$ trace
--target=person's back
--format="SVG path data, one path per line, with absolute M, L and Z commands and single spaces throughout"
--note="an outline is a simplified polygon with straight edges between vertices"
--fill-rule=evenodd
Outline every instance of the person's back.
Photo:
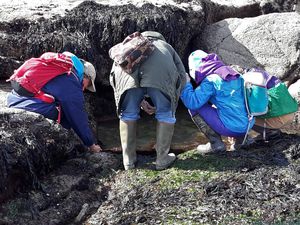
M 177 79 L 180 79 L 178 69 L 174 63 L 174 57 L 175 51 L 169 44 L 164 41 L 160 39 L 154 39 L 153 37 L 152 42 L 155 45 L 156 49 L 148 59 L 140 66 L 139 73 L 142 74 L 140 82 L 140 87 L 154 86 L 163 89 L 167 92 L 169 85 L 173 89 L 176 85 Z M 166 79 L 169 82 L 165 82 Z
M 191 83 L 188 81 L 191 79 L 187 76 L 187 83 L 181 94 L 181 98 L 185 106 L 188 108 L 194 122 L 210 141 L 207 145 L 199 145 L 197 149 L 201 153 L 226 151 L 226 147 L 221 138 L 221 135 L 231 137 L 243 137 L 247 131 L 248 125 L 253 126 L 254 121 L 249 122 L 246 110 L 243 92 L 243 82 L 239 74 L 220 60 L 216 54 L 208 54 L 200 50 L 198 50 L 190 54 L 189 59 L 189 63 L 190 75 L 198 86 L 194 89 Z
M 113 65 L 111 73 L 111 83 L 115 91 L 116 103 L 119 110 L 119 101 L 123 93 L 130 88 L 145 87 L 151 87 L 159 89 L 167 95 L 171 99 L 172 111 L 174 115 L 176 109 L 181 90 L 185 82 L 185 69 L 178 55 L 171 45 L 166 42 L 164 37 L 160 33 L 152 31 L 147 31 L 142 33 L 142 35 L 151 40 L 155 47 L 155 49 L 152 53 L 133 73 L 129 74 L 123 71 L 121 67 Z
M 218 108 L 217 110 L 221 120 L 225 126 L 229 129 L 238 133 L 244 133 L 247 129 L 248 121 L 248 117 L 245 106 L 244 101 L 240 100 L 244 98 L 243 85 L 243 80 L 240 76 L 236 80 L 224 81 L 218 74 L 214 74 L 208 76 L 201 84 L 201 88 L 205 89 L 209 89 L 209 86 L 213 85 L 214 88 L 213 91 L 215 94 L 210 97 L 209 101 Z
M 84 60 L 84 64 L 74 55 L 72 54 L 74 65 L 76 65 L 72 73 L 59 75 L 49 81 L 43 86 L 42 91 L 54 97 L 55 101 L 51 103 L 43 102 L 41 99 L 33 97 L 22 96 L 18 94 L 13 90 L 7 97 L 7 103 L 8 107 L 18 108 L 34 112 L 41 114 L 47 118 L 58 121 L 64 127 L 68 129 L 72 128 L 81 139 L 85 145 L 89 147 L 93 151 L 100 151 L 101 149 L 98 145 L 94 144 L 95 142 L 93 135 L 88 123 L 88 117 L 84 109 L 83 83 L 87 83 L 83 75 L 84 70 L 90 69 L 88 67 L 94 67 L 89 63 Z M 90 79 L 95 79 L 96 74 L 94 68 L 92 74 L 93 78 L 88 78 L 90 85 L 94 86 Z
M 185 82 L 185 69 L 178 55 L 172 47 L 168 44 L 160 33 L 152 31 L 146 31 L 141 34 L 149 39 L 155 47 L 152 53 L 148 56 L 146 60 L 141 63 L 136 70 L 129 74 L 114 62 L 110 76 L 110 82 L 114 90 L 115 97 L 118 115 L 120 119 L 120 136 L 123 153 L 123 163 L 125 170 L 134 168 L 137 161 L 136 150 L 136 129 L 137 121 L 140 117 L 140 113 L 141 103 L 145 96 L 149 96 L 155 107 L 153 111 L 157 120 L 156 145 L 157 158 L 156 161 L 156 169 L 160 170 L 168 167 L 175 161 L 176 157 L 174 154 L 168 154 L 174 130 L 174 125 L 176 121 L 175 113 L 181 90 Z
M 296 100 L 292 96 L 289 92 L 288 89 L 284 83 L 280 81 L 277 77 L 268 73 L 268 72 L 258 68 L 253 68 L 249 70 L 251 74 L 256 74 L 252 72 L 261 73 L 265 78 L 268 95 L 268 110 L 266 114 L 256 117 L 256 121 L 253 130 L 254 130 L 262 135 L 264 140 L 274 138 L 280 136 L 280 129 L 293 121 L 295 113 L 298 109 L 298 105 Z

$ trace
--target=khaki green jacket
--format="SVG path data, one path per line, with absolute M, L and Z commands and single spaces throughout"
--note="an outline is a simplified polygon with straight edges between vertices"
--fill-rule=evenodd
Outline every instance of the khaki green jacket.
M 142 34 L 152 40 L 156 48 L 147 60 L 140 65 L 141 66 L 131 74 L 126 73 L 118 66 L 114 64 L 110 74 L 110 83 L 114 90 L 115 99 L 118 115 L 120 108 L 120 101 L 125 91 L 132 88 L 145 87 L 151 87 L 156 88 L 163 92 L 170 98 L 173 115 L 174 115 L 176 110 L 181 91 L 185 84 L 186 80 L 185 75 L 186 71 L 182 62 L 178 55 L 171 45 L 164 41 L 164 39 L 162 35 L 156 32 L 145 32 Z

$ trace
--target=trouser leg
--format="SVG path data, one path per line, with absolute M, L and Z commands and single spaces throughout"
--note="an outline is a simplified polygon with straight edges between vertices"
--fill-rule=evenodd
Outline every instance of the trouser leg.
M 265 141 L 279 138 L 281 134 L 281 130 L 279 129 L 272 129 L 259 126 L 255 125 L 252 128 L 254 131 L 260 134 L 256 139 L 259 140 L 265 140 Z

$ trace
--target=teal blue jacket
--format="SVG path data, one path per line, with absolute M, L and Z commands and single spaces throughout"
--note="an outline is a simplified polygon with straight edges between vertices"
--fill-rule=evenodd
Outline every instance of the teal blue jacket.
M 205 103 L 209 102 L 216 106 L 219 117 L 222 122 L 226 128 L 234 132 L 241 133 L 245 133 L 249 122 L 244 100 L 243 81 L 241 77 L 234 80 L 228 81 L 224 81 L 220 76 L 216 74 L 212 74 L 203 79 L 200 85 L 194 90 L 192 84 L 188 82 L 185 86 L 181 94 L 181 98 L 184 104 L 188 109 L 192 110 L 196 110 L 202 107 Z M 255 121 L 256 120 L 252 120 L 250 126 L 252 127 Z

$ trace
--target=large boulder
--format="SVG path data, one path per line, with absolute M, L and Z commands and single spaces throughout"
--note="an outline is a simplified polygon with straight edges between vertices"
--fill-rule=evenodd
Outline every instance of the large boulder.
M 7 77 L 12 73 L 19 61 L 23 61 L 31 57 L 38 56 L 47 51 L 70 51 L 94 64 L 97 71 L 97 84 L 108 84 L 108 75 L 113 62 L 108 55 L 109 49 L 115 44 L 122 41 L 124 37 L 137 30 L 156 30 L 161 32 L 166 38 L 177 50 L 182 57 L 187 53 L 187 46 L 194 33 L 200 32 L 204 19 L 204 14 L 201 7 L 196 10 L 187 10 L 174 6 L 157 6 L 150 4 L 144 4 L 139 7 L 129 4 L 114 6 L 99 4 L 93 1 L 83 1 L 79 6 L 70 9 L 64 16 L 57 15 L 48 19 L 47 16 L 28 18 L 19 18 L 15 16 L 12 20 L 0 22 L 3 32 L 0 37 L 0 54 L 1 76 L 3 78 Z
M 260 67 L 282 79 L 286 79 L 290 81 L 294 81 L 300 78 L 300 53 L 299 49 L 300 43 L 300 15 L 297 13 L 271 13 L 273 14 L 264 15 L 253 18 L 248 18 L 240 19 L 236 18 L 226 19 L 206 27 L 203 31 L 203 35 L 199 35 L 194 44 L 195 48 L 204 50 L 208 52 L 214 52 L 219 55 L 226 64 L 237 64 L 247 68 L 256 67 Z
M 46 119 L 41 115 L 21 110 L 2 108 L 0 111 L 0 182 L 0 201 L 9 196 L 20 188 L 33 187 L 37 188 L 39 185 L 38 177 L 46 174 L 65 160 L 68 155 L 74 150 L 76 145 L 78 145 L 78 140 L 72 131 L 67 130 L 56 124 Z
M 4 199 L 10 196 L 15 192 L 28 187 L 39 188 L 39 177 L 46 174 L 53 169 L 60 165 L 69 157 L 75 156 L 79 152 L 83 152 L 85 149 L 78 137 L 72 130 L 65 129 L 61 126 L 53 121 L 47 119 L 39 114 L 18 109 L 8 108 L 5 105 L 7 93 L 11 90 L 10 85 L 1 83 L 0 86 L 0 202 Z M 93 114 L 90 114 L 90 125 L 95 132 L 97 129 Z M 87 110 L 93 110 L 89 104 L 94 99 L 90 96 L 86 95 L 87 103 Z
M 143 1 L 135 0 L 109 1 L 98 0 L 94 1 L 44 0 L 32 3 L 25 0 L 21 0 L 17 2 L 13 1 L 1 1 L 0 6 L 0 25 L 1 29 L 0 40 L 0 78 L 7 78 L 25 59 L 38 56 L 47 51 L 70 51 L 91 62 L 96 66 L 97 74 L 97 84 L 108 84 L 108 75 L 113 61 L 108 57 L 108 49 L 120 41 L 129 34 L 135 31 L 154 30 L 161 32 L 167 40 L 178 52 L 185 62 L 190 49 L 190 41 L 201 32 L 204 24 L 210 24 L 226 18 L 238 17 L 238 18 L 258 16 L 262 13 L 259 2 L 250 0 L 221 2 L 205 0 L 189 1 L 175 1 L 171 0 L 165 1 L 151 0 Z

